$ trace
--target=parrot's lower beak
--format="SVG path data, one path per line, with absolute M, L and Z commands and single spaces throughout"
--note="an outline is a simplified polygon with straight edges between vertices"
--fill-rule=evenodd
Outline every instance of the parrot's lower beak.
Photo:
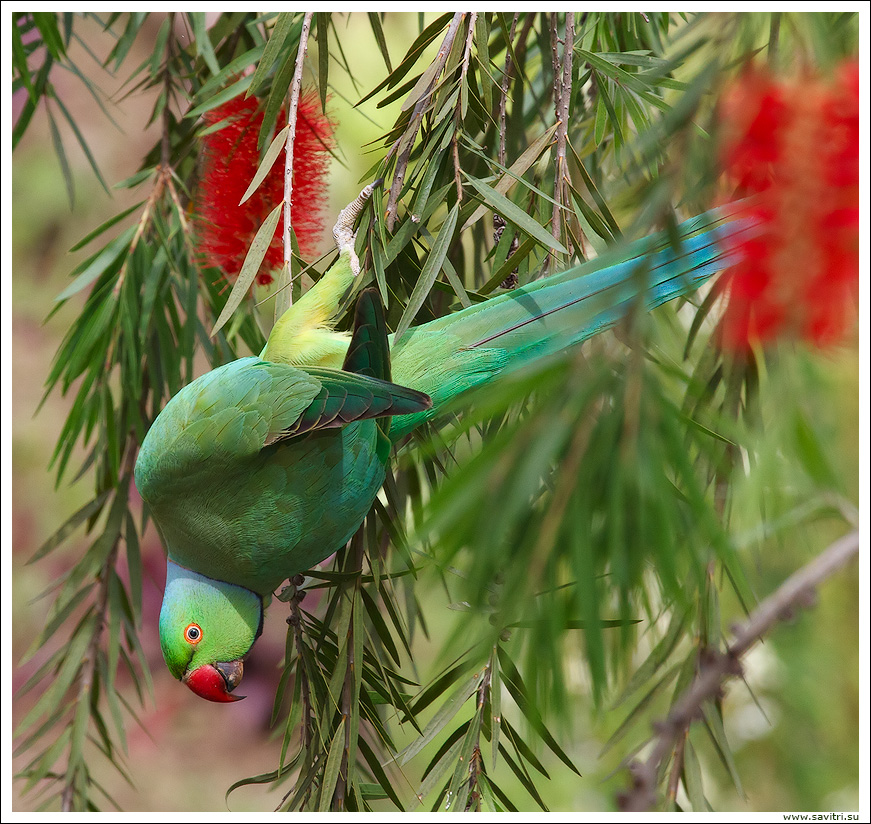
M 197 695 L 207 700 L 218 702 L 231 702 L 240 700 L 245 697 L 231 694 L 243 677 L 243 664 L 241 659 L 229 662 L 219 662 L 213 665 L 209 664 L 202 665 L 193 670 L 186 673 L 182 680 Z

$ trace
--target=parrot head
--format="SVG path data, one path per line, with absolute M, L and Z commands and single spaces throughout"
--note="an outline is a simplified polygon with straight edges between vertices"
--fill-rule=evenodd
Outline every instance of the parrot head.
M 261 596 L 245 588 L 206 577 L 169 561 L 166 586 L 159 621 L 160 643 L 167 666 L 173 675 L 201 697 L 215 702 L 230 702 L 245 697 L 232 694 L 243 675 L 243 659 L 261 633 L 263 621 L 263 600 Z

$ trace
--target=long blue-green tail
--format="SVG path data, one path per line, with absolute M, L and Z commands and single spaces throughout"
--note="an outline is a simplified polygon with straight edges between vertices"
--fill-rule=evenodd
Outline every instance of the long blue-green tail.
M 679 224 L 676 234 L 663 233 L 640 240 L 581 265 L 408 331 L 392 347 L 393 381 L 427 393 L 434 400 L 431 412 L 394 418 L 390 437 L 396 441 L 463 391 L 487 382 L 504 371 L 572 346 L 618 323 L 635 305 L 649 310 L 677 297 L 691 293 L 711 277 L 734 261 L 735 240 L 756 230 L 751 222 L 735 218 L 720 210 L 713 210 Z

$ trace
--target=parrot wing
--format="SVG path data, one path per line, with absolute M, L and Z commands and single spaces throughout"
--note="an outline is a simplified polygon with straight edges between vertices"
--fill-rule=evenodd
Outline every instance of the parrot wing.
M 362 292 L 357 304 L 354 330 L 343 369 L 292 366 L 251 357 L 239 359 L 204 375 L 187 386 L 170 401 L 147 434 L 136 465 L 136 482 L 144 500 L 153 501 L 184 489 L 215 472 L 231 474 L 267 447 L 274 448 L 319 430 L 334 429 L 355 421 L 416 413 L 430 408 L 432 402 L 426 394 L 391 383 L 387 334 L 380 297 L 374 288 Z
M 351 422 L 424 410 L 431 406 L 427 395 L 373 377 L 327 368 L 298 368 L 250 357 L 234 361 L 195 380 L 172 399 L 155 422 L 144 441 L 136 467 L 136 483 L 144 499 L 150 501 L 216 471 L 226 471 L 255 456 L 265 447 L 323 429 L 339 427 Z

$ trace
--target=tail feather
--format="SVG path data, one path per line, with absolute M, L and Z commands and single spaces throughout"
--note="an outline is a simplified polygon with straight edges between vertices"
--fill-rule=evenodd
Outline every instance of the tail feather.
M 642 239 L 594 260 L 406 332 L 392 350 L 394 381 L 430 394 L 435 407 L 426 413 L 394 418 L 391 436 L 395 441 L 462 391 L 486 382 L 506 370 L 577 344 L 614 325 L 636 306 L 649 310 L 677 297 L 691 293 L 712 276 L 734 262 L 735 238 L 755 231 L 754 223 L 716 209 L 679 224 L 675 238 L 665 233 Z

